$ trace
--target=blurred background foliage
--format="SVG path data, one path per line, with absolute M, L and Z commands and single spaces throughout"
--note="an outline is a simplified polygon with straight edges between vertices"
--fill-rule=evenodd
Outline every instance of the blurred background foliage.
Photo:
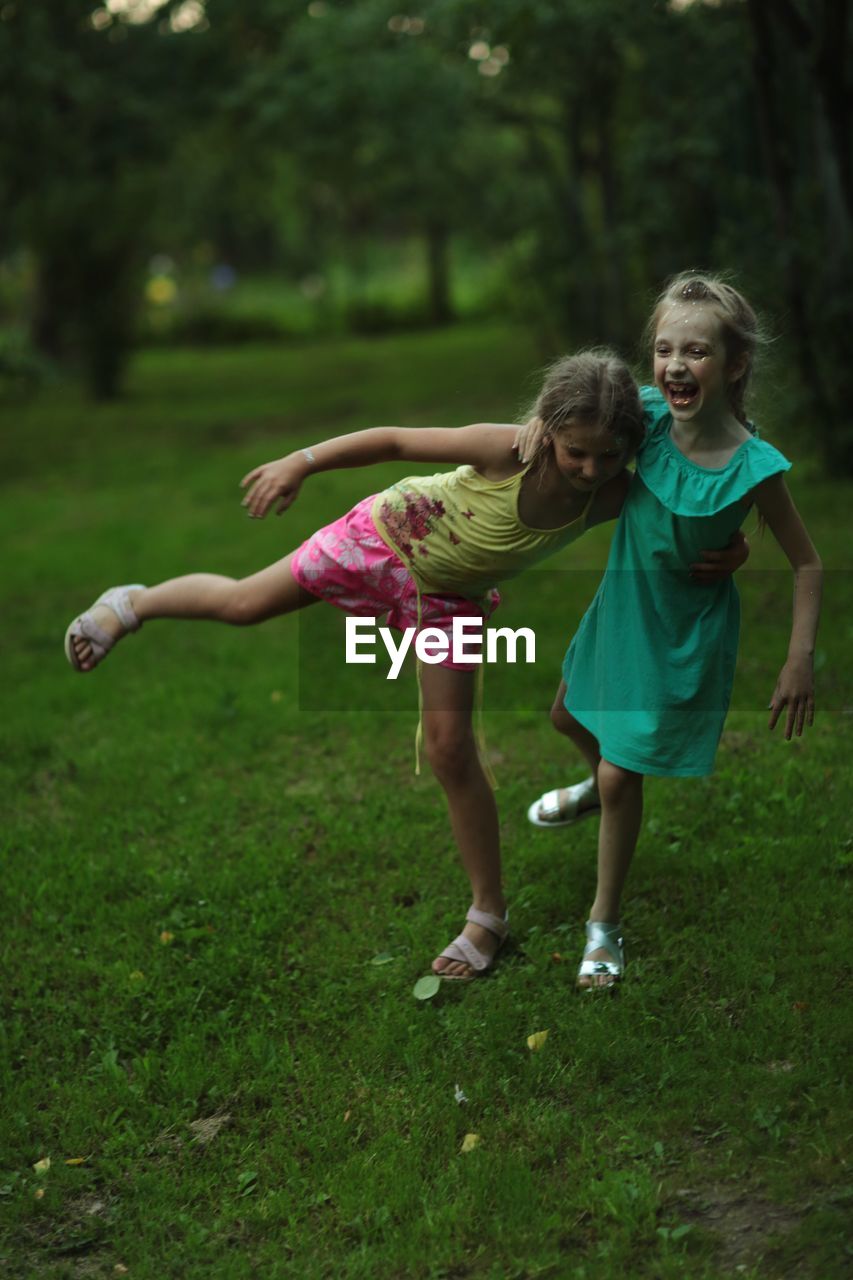
M 7 126 L 0 135 L 0 382 L 7 397 L 33 393 L 46 377 L 81 374 L 99 399 L 119 395 L 129 357 L 137 345 L 299 340 L 514 316 L 530 327 L 545 355 L 575 344 L 608 340 L 634 357 L 651 298 L 669 273 L 689 267 L 729 270 L 769 318 L 785 411 L 810 432 L 832 474 L 853 474 L 853 365 L 848 351 L 853 290 L 850 0 L 495 0 L 210 0 L 0 1 L 0 104 Z

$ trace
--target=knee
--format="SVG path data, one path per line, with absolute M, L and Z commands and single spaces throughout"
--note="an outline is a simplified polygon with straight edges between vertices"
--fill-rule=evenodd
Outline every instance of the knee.
M 443 783 L 453 782 L 464 778 L 472 760 L 477 760 L 476 749 L 470 725 L 431 725 L 425 722 L 424 731 L 424 739 L 425 751 L 431 767 L 437 778 Z
M 228 590 L 222 606 L 222 619 L 231 625 L 240 626 L 251 625 L 259 620 L 259 613 L 257 602 L 241 581 L 234 581 Z
M 604 805 L 617 805 L 641 789 L 644 775 L 627 770 L 606 760 L 602 759 L 599 765 L 597 778 L 599 794 Z

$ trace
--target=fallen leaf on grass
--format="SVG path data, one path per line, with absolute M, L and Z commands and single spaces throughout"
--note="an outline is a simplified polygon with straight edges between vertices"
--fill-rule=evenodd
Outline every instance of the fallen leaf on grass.
M 118 1263 L 114 1265 L 113 1270 L 114 1274 L 120 1275 L 124 1275 L 128 1274 L 128 1267 L 122 1263 Z
M 526 1041 L 528 1049 L 532 1051 L 538 1051 L 542 1049 L 549 1035 L 548 1029 L 531 1034 Z
M 467 1154 L 474 1150 L 479 1144 L 481 1140 L 479 1135 L 474 1133 L 469 1133 L 464 1136 L 460 1149 L 460 1153 Z
M 455 1101 L 460 1105 L 468 1102 L 468 1098 L 457 1082 L 455 1085 L 454 1092 Z
M 344 1123 L 349 1122 L 352 1113 L 349 1108 L 344 1114 L 343 1119 Z
M 83 1164 L 91 1158 L 90 1155 L 83 1157 L 78 1157 L 66 1159 L 64 1162 L 66 1166 L 78 1166 Z
M 551 960 L 554 962 L 559 963 L 563 961 L 562 955 L 558 952 L 551 953 Z
M 46 1173 L 51 1168 L 51 1161 L 50 1157 L 45 1157 L 33 1164 L 33 1169 L 36 1174 L 40 1176 Z
M 393 962 L 394 956 L 390 953 L 384 952 L 373 956 L 369 963 L 375 966 L 382 966 Z
M 422 1001 L 430 999 L 434 997 L 440 989 L 441 985 L 441 980 L 437 974 L 426 975 L 417 981 L 413 989 L 413 994 L 415 998 Z
M 129 980 L 136 982 L 144 980 L 145 976 L 143 972 L 139 970 L 134 970 L 129 975 Z
M 160 943 L 164 945 L 170 945 L 174 940 L 174 935 L 171 931 L 163 930 L 159 936 Z
M 34 1196 L 35 1200 L 40 1200 L 44 1197 L 45 1193 L 44 1189 L 40 1188 L 35 1191 Z

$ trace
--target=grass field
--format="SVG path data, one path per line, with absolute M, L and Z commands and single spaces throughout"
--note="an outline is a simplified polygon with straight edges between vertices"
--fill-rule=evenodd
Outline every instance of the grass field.
M 189 624 L 150 624 L 89 678 L 72 674 L 60 649 L 64 626 L 106 586 L 206 568 L 241 576 L 278 556 L 399 471 L 390 467 L 318 476 L 283 520 L 246 521 L 236 482 L 255 463 L 339 431 L 391 421 L 420 426 L 512 418 L 534 389 L 539 356 L 523 333 L 495 327 L 444 333 L 296 348 L 147 353 L 135 364 L 126 401 L 93 408 L 67 387 L 5 410 L 2 448 L 4 581 L 2 1113 L 0 1117 L 0 1274 L 7 1277 L 333 1277 L 349 1280 L 669 1277 L 831 1280 L 844 1274 L 851 1193 L 845 1167 L 845 898 L 853 852 L 849 794 L 853 696 L 844 667 L 853 631 L 849 560 L 850 487 L 817 477 L 806 438 L 773 439 L 795 457 L 791 486 L 830 571 L 820 648 L 818 721 L 801 743 L 766 733 L 766 707 L 786 646 L 791 578 L 772 538 L 752 537 L 752 557 L 740 576 L 745 618 L 735 698 L 713 778 L 649 781 L 643 833 L 624 908 L 629 970 L 619 998 L 578 997 L 572 987 L 594 875 L 595 823 L 562 833 L 535 831 L 524 815 L 533 796 L 583 772 L 546 719 L 566 641 L 593 591 L 610 534 L 598 530 L 552 565 L 507 586 L 502 621 L 536 629 L 537 664 L 487 672 L 486 731 L 498 780 L 514 944 L 491 978 L 416 1002 L 412 985 L 463 920 L 467 885 L 454 860 L 441 792 L 429 774 L 413 779 L 414 688 L 334 667 L 342 619 L 324 608 L 248 631 Z M 330 654 L 327 685 L 310 658 Z M 546 1029 L 544 1048 L 530 1052 L 526 1037 Z

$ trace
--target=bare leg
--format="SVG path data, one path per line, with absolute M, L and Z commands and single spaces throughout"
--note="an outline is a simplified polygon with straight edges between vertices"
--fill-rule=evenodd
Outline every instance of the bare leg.
M 601 759 L 599 744 L 596 738 L 568 712 L 564 704 L 566 689 L 566 683 L 561 680 L 550 713 L 552 723 L 557 730 L 570 738 L 586 760 L 592 777 L 597 778 L 598 767 Z M 599 801 L 597 790 L 593 790 L 578 804 L 577 813 L 582 813 L 586 808 L 598 805 Z M 564 788 L 560 793 L 560 807 L 567 803 L 568 797 Z M 544 816 L 540 808 L 539 817 Z
M 589 914 L 589 920 L 613 924 L 620 921 L 621 896 L 639 836 L 643 807 L 643 775 L 621 768 L 602 758 L 598 771 L 598 781 L 602 807 L 598 852 L 598 875 L 596 895 Z M 606 975 L 578 978 L 579 986 L 610 985 L 613 980 Z M 603 948 L 590 953 L 589 960 L 607 960 L 612 958 Z
M 239 580 L 208 573 L 195 573 L 172 579 L 154 586 L 129 593 L 129 600 L 140 622 L 161 618 L 204 619 L 225 622 L 234 625 L 250 625 L 299 609 L 317 601 L 317 597 L 306 591 L 294 578 L 290 566 L 294 552 L 252 576 Z M 124 629 L 114 611 L 102 604 L 92 611 L 96 623 L 109 635 L 119 637 Z M 79 636 L 72 640 L 81 667 L 85 670 L 94 665 L 91 647 L 85 637 Z
M 423 695 L 425 748 L 433 770 L 446 794 L 451 824 L 463 865 L 471 883 L 473 906 L 502 918 L 506 905 L 502 890 L 498 814 L 493 792 L 480 763 L 472 727 L 472 715 L 476 673 L 423 664 L 421 675 Z M 492 955 L 499 941 L 493 933 L 467 921 L 463 932 L 482 953 Z M 468 977 L 471 972 L 466 964 L 439 957 L 433 963 L 434 972 Z
M 564 703 L 567 685 L 561 681 L 551 712 L 552 722 L 556 728 L 570 738 L 584 757 L 598 785 L 598 797 L 591 795 L 585 804 L 601 802 L 602 810 L 598 850 L 596 895 L 589 914 L 589 920 L 614 924 L 620 923 L 621 896 L 639 835 L 643 804 L 643 776 L 617 766 L 602 758 L 598 740 L 566 710 Z M 579 986 L 609 985 L 612 980 L 606 976 L 579 978 Z M 613 957 L 604 948 L 590 952 L 589 960 L 609 960 Z M 579 811 L 586 807 L 582 801 Z

